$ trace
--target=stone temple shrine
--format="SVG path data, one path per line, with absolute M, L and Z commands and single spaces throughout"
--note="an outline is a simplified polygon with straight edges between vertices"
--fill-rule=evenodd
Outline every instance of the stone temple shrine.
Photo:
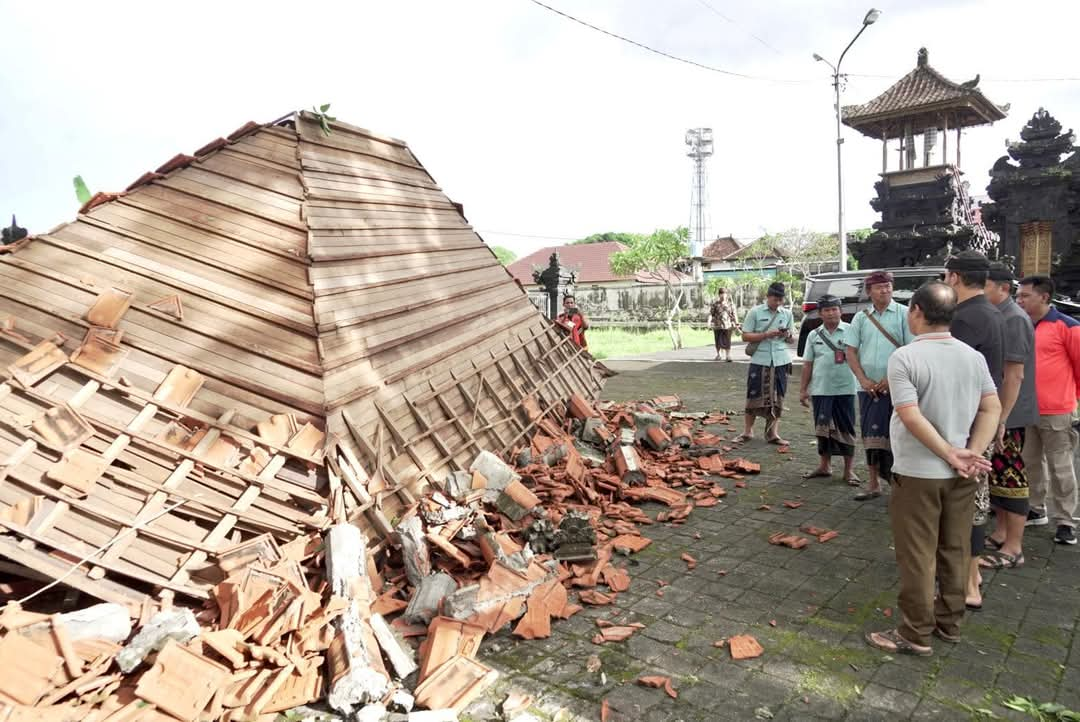
M 942 262 L 947 254 L 970 248 L 988 253 L 997 240 L 978 217 L 961 172 L 961 134 L 964 128 L 990 124 L 1006 117 L 1008 106 L 996 106 L 978 88 L 979 77 L 960 83 L 948 79 L 930 65 L 925 47 L 918 51 L 917 67 L 880 95 L 864 104 L 843 107 L 842 122 L 868 137 L 882 141 L 882 169 L 871 206 L 881 214 L 881 220 L 874 224 L 874 232 L 864 241 L 851 243 L 851 252 L 862 268 L 919 265 Z
M 1080 252 L 1076 251 L 1080 238 L 1080 152 L 1076 152 L 1072 130 L 1062 132 L 1062 124 L 1041 107 L 1020 131 L 1020 141 L 1007 143 L 1008 156 L 1000 157 L 990 172 L 991 179 L 987 191 L 992 201 L 983 205 L 983 218 L 988 227 L 1001 237 L 1000 255 L 1013 262 L 1017 272 L 1024 276 L 1037 274 L 1052 275 L 1060 292 L 1075 298 L 1080 290 Z

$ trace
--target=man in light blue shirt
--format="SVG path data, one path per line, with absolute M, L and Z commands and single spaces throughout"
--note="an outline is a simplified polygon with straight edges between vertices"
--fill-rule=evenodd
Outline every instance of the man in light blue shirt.
M 845 334 L 850 326 L 841 320 L 841 299 L 834 295 L 824 295 L 816 302 L 823 324 L 807 335 L 801 381 L 800 402 L 805 406 L 812 406 L 819 459 L 819 467 L 802 475 L 804 479 L 832 477 L 831 460 L 833 455 L 841 456 L 844 464 L 844 480 L 851 485 L 858 485 L 859 481 L 853 472 L 855 441 L 855 395 L 858 389 L 858 384 L 846 360 Z
M 892 472 L 893 457 L 890 444 L 889 427 L 893 410 L 887 376 L 889 357 L 899 348 L 909 343 L 912 338 L 907 319 L 908 308 L 893 300 L 893 277 L 891 273 L 877 271 L 869 275 L 863 283 L 873 305 L 855 315 L 845 336 L 847 347 L 847 360 L 861 389 L 859 395 L 861 435 L 865 449 L 869 474 L 868 487 L 854 496 L 860 501 L 881 497 L 881 479 L 889 480 Z
M 749 345 L 758 344 L 752 356 L 748 374 L 744 432 L 732 441 L 740 442 L 752 438 L 755 419 L 760 416 L 766 419 L 765 435 L 767 442 L 785 446 L 789 443 L 779 436 L 779 420 L 783 410 L 783 401 L 787 387 L 787 377 L 790 372 L 792 358 L 787 346 L 792 337 L 793 317 L 790 310 L 782 307 L 786 291 L 783 283 L 775 282 L 769 286 L 766 303 L 754 307 L 747 312 L 742 327 L 742 337 Z

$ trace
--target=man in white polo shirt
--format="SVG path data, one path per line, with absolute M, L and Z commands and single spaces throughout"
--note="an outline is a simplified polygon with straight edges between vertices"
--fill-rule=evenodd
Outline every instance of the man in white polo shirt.
M 898 599 L 900 618 L 897 629 L 867 633 L 867 643 L 889 653 L 932 655 L 931 634 L 952 644 L 960 640 L 959 622 L 965 613 L 965 588 L 970 557 L 970 540 L 977 472 L 990 470 L 990 462 L 982 455 L 995 436 L 1000 413 L 996 387 L 982 354 L 950 336 L 949 329 L 957 304 L 956 292 L 943 282 L 930 282 L 919 288 L 910 300 L 908 320 L 916 339 L 889 356 L 888 381 L 894 409 L 889 426 L 894 459 L 890 513 L 900 584 Z M 935 577 L 940 587 L 935 601 Z

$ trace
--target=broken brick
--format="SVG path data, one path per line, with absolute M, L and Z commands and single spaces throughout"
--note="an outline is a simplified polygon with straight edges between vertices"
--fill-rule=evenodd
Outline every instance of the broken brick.
M 614 595 L 608 595 L 592 589 L 579 592 L 579 599 L 585 603 L 594 606 L 603 606 L 608 605 L 614 602 L 616 598 Z
M 630 586 L 630 576 L 624 569 L 618 568 L 609 563 L 603 570 L 602 574 L 605 582 L 610 589 L 614 592 L 623 592 L 628 590 Z
M 674 699 L 678 697 L 678 693 L 673 687 L 670 677 L 655 675 L 648 675 L 637 678 L 637 681 L 640 685 L 663 689 L 667 695 Z
M 763 654 L 764 649 L 752 635 L 737 635 L 728 639 L 728 647 L 730 651 L 732 659 L 738 660 L 755 658 Z

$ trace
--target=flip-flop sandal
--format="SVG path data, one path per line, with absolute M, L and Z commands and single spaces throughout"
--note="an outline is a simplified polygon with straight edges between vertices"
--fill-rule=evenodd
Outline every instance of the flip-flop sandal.
M 1003 547 L 1004 542 L 999 542 L 991 537 L 986 537 L 984 543 L 987 548 L 991 551 L 998 551 Z
M 918 656 L 930 656 L 933 652 L 932 647 L 913 644 L 901 636 L 897 630 L 893 629 L 885 632 L 868 632 L 865 636 L 867 643 L 871 646 L 883 651 L 894 654 L 906 654 Z
M 881 490 L 876 491 L 864 490 L 856 494 L 853 499 L 857 501 L 865 501 L 879 498 L 882 494 Z
M 853 474 L 849 477 L 847 477 L 843 480 L 850 486 L 857 487 L 862 484 L 862 480 L 856 475 Z
M 1015 556 L 998 550 L 980 556 L 978 560 L 979 568 L 996 570 L 1005 569 L 1014 569 L 1023 566 L 1025 562 L 1023 553 Z
M 983 610 L 983 605 L 981 604 L 976 605 L 976 604 L 965 603 L 965 606 L 968 611 L 975 612 L 979 612 Z
M 831 471 L 822 471 L 818 469 L 802 474 L 801 477 L 802 479 L 825 478 L 831 478 L 832 476 Z
M 739 434 L 730 440 L 730 443 L 736 444 L 739 443 L 743 443 L 754 438 L 753 435 Z
M 767 439 L 767 443 L 782 446 L 790 446 L 790 442 L 778 436 Z

